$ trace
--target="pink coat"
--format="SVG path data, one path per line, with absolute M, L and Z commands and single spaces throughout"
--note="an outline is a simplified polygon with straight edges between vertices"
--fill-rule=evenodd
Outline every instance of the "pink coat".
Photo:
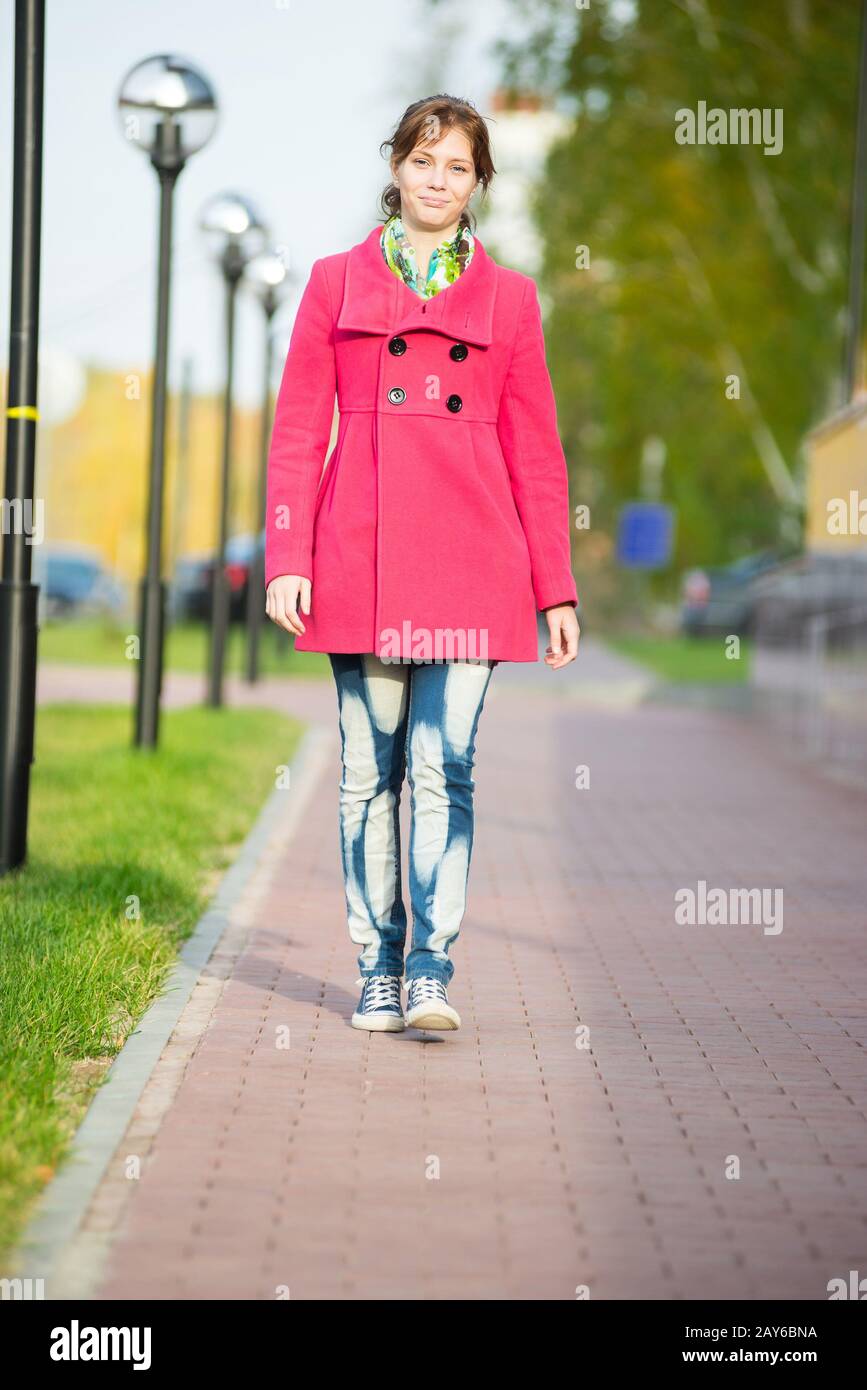
M 570 563 L 570 521 L 566 462 L 560 442 L 535 282 L 494 262 L 477 237 L 473 258 L 458 280 L 426 301 L 407 287 L 383 261 L 378 225 L 350 251 L 316 259 L 298 309 L 277 400 L 268 464 L 265 583 L 282 574 L 298 574 L 312 580 L 311 614 L 300 616 L 307 632 L 294 640 L 297 651 L 373 652 L 383 658 L 474 656 L 513 661 L 538 661 L 537 609 L 578 600 Z M 339 432 L 323 472 L 337 392 Z

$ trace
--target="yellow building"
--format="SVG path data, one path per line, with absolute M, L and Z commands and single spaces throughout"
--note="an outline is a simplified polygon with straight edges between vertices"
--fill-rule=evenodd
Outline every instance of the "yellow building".
M 809 551 L 838 553 L 867 547 L 867 392 L 862 392 L 848 405 L 828 418 L 808 434 L 806 441 L 808 457 L 806 546 Z

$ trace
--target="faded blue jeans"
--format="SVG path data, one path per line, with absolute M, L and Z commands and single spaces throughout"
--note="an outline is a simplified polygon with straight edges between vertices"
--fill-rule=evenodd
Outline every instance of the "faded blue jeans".
M 454 969 L 447 952 L 457 936 L 464 915 L 474 827 L 473 808 L 475 741 L 479 717 L 496 660 L 384 662 L 372 654 L 332 654 L 330 658 L 338 695 L 342 766 L 339 802 L 339 826 L 350 939 L 362 948 L 358 961 L 362 977 L 380 974 L 435 977 L 447 985 Z M 404 963 L 407 914 L 402 898 L 399 805 L 405 773 L 411 789 L 411 823 L 409 853 L 409 889 L 413 921 L 411 949 Z

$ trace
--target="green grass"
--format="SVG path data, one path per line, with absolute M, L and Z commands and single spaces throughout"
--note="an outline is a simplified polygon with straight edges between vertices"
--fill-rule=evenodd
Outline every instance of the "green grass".
M 163 713 L 158 751 L 131 748 L 131 712 L 127 707 L 55 705 L 38 710 L 27 864 L 0 879 L 0 1250 L 8 1252 L 41 1188 L 56 1168 L 101 1076 L 164 982 L 182 941 L 188 936 L 275 783 L 275 768 L 291 759 L 302 725 L 273 711 L 194 708 Z
M 675 683 L 739 684 L 748 680 L 751 651 L 749 642 L 741 640 L 738 660 L 726 657 L 727 641 L 724 637 L 690 637 L 684 636 L 662 637 L 634 636 L 611 637 L 605 636 L 606 643 L 624 655 L 644 665 L 668 681 Z
M 129 662 L 126 652 L 126 642 L 135 625 L 124 628 L 96 619 L 46 621 L 40 626 L 38 644 L 40 661 L 89 665 L 123 666 Z M 308 677 L 318 677 L 331 675 L 327 654 L 297 652 L 287 633 L 267 620 L 261 635 L 260 662 L 262 674 Z M 165 669 L 183 672 L 204 672 L 207 668 L 209 648 L 209 630 L 204 623 L 183 623 L 168 628 L 164 656 Z M 225 668 L 227 674 L 241 674 L 244 669 L 246 649 L 246 629 L 234 623 L 230 629 Z

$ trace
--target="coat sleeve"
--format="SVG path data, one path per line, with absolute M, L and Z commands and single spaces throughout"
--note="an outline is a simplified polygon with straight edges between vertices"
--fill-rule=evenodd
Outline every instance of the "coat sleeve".
M 331 433 L 336 385 L 333 320 L 324 261 L 315 261 L 297 310 L 277 398 L 267 465 L 265 548 L 265 587 L 279 575 L 293 574 L 312 579 L 313 518 L 316 497 Z
M 528 278 L 524 288 L 512 358 L 508 370 L 498 411 L 497 432 L 509 473 L 513 496 L 527 541 L 536 607 L 540 610 L 562 603 L 578 604 L 578 594 L 571 568 L 570 543 L 570 521 L 567 466 L 557 427 L 555 399 L 546 360 L 540 307 L 535 283 Z

